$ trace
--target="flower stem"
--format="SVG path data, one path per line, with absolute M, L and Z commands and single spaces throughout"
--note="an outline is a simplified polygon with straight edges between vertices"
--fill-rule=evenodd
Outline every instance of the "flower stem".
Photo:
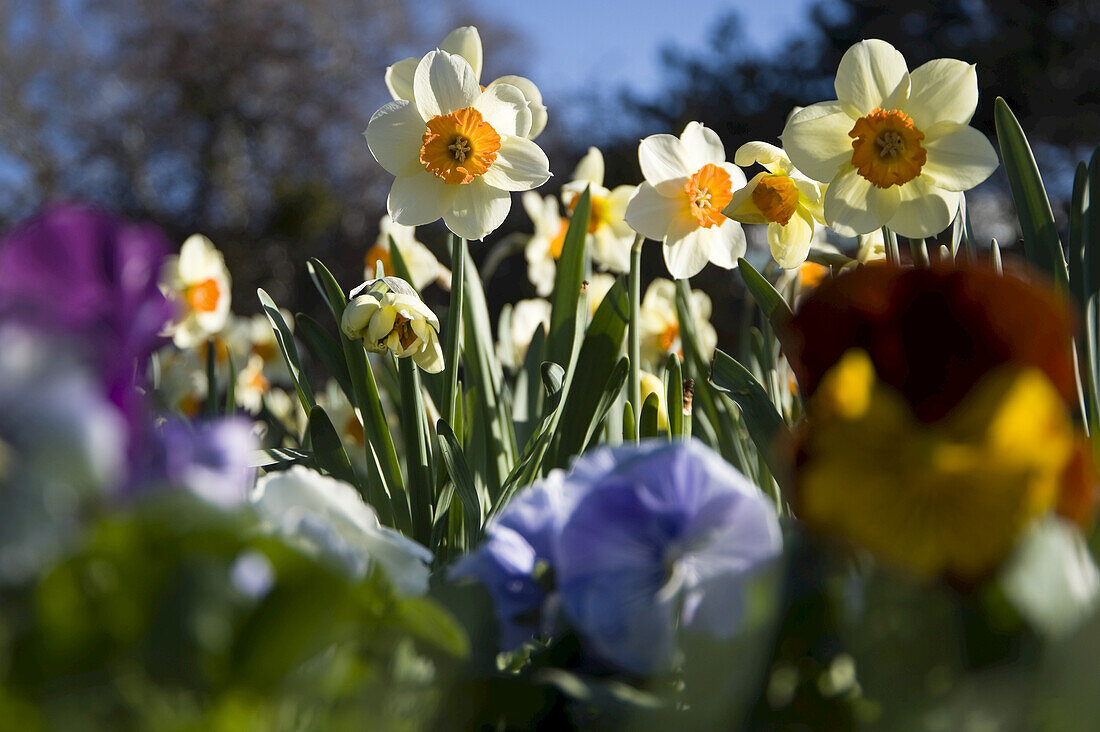
M 447 371 L 447 378 L 444 384 L 442 411 L 446 418 L 448 424 L 456 433 L 460 433 L 456 426 L 457 416 L 455 405 L 458 377 L 458 368 L 461 349 L 461 335 L 462 315 L 464 304 L 464 284 L 467 243 L 465 239 L 451 233 L 451 261 L 452 277 L 449 308 L 447 316 L 447 324 L 445 358 L 445 367 Z
M 641 251 L 644 238 L 639 234 L 635 239 L 631 251 L 629 278 L 629 294 L 628 353 L 630 365 L 628 376 L 628 397 L 632 410 L 635 441 L 640 433 L 641 398 L 640 389 L 640 354 L 639 315 L 640 307 Z
M 930 266 L 930 260 L 926 245 L 925 239 L 921 238 L 913 238 L 909 240 L 911 254 L 915 266 L 925 268 Z
M 885 225 L 882 229 L 884 241 L 887 262 L 894 267 L 900 266 L 900 255 L 898 247 L 898 243 L 896 235 L 890 230 Z

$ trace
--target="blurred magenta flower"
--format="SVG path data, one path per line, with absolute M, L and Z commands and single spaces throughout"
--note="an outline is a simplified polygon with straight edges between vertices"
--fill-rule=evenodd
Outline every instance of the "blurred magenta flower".
M 171 315 L 171 307 L 157 287 L 157 277 L 170 246 L 161 231 L 150 225 L 132 223 L 103 211 L 78 204 L 61 204 L 22 223 L 0 241 L 0 319 L 15 320 L 49 332 L 74 336 L 77 354 L 87 356 L 102 377 L 109 396 L 131 418 L 140 407 L 133 387 L 136 362 L 142 364 L 160 341 L 159 334 Z
M 773 504 L 742 475 L 702 443 L 653 441 L 634 446 L 596 449 L 578 459 L 568 474 L 557 471 L 517 497 L 487 529 L 487 540 L 477 552 L 456 565 L 451 576 L 476 576 L 493 595 L 502 628 L 502 647 L 514 647 L 551 623 L 540 611 L 560 603 L 566 618 L 598 657 L 631 672 L 644 673 L 666 670 L 672 662 L 677 625 L 723 639 L 732 636 L 743 623 L 746 579 L 778 556 L 783 542 Z

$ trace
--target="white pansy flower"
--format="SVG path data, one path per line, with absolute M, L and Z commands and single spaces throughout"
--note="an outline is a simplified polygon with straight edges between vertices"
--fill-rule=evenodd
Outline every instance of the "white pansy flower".
M 395 274 L 391 252 L 391 237 L 405 262 L 411 277 L 411 283 L 418 292 L 436 281 L 442 287 L 449 290 L 451 273 L 422 242 L 416 238 L 415 227 L 399 225 L 388 215 L 384 215 L 380 220 L 378 237 L 375 243 L 368 251 L 365 257 L 365 279 L 375 278 L 376 263 L 381 261 L 385 274 Z
M 438 337 L 439 320 L 423 302 L 407 282 L 397 277 L 387 277 L 380 279 L 367 281 L 353 291 L 342 316 L 341 329 L 348 338 L 362 339 L 366 350 L 377 353 L 391 352 L 398 357 L 411 357 L 419 367 L 429 373 L 437 373 L 443 370 L 443 356 Z
M 545 331 L 549 331 L 551 304 L 545 299 L 526 299 L 513 304 L 506 304 L 501 311 L 498 327 L 499 334 L 498 355 L 502 364 L 513 369 L 521 367 L 536 330 L 541 324 Z
M 670 353 L 682 354 L 681 332 L 676 306 L 676 285 L 672 280 L 657 278 L 648 287 L 639 308 L 639 344 L 643 363 L 654 369 L 661 367 Z M 717 333 L 709 321 L 712 309 L 711 299 L 702 290 L 693 290 L 691 294 L 691 308 L 703 358 L 709 360 L 717 344 Z
M 524 208 L 534 225 L 534 232 L 525 245 L 525 256 L 528 267 L 528 277 L 536 289 L 536 293 L 541 297 L 548 297 L 553 290 L 556 273 L 556 263 L 561 254 L 569 219 L 562 218 L 557 200 L 552 196 L 543 197 L 532 191 L 523 194 L 522 201 Z
M 840 61 L 835 80 L 837 100 L 812 104 L 790 117 L 780 139 L 794 164 L 809 177 L 830 185 L 824 196 L 824 216 L 830 227 L 845 237 L 866 234 L 884 225 L 907 237 L 929 237 L 944 231 L 958 210 L 962 193 L 984 181 L 998 165 L 998 157 L 987 137 L 969 125 L 979 99 L 975 66 L 955 59 L 934 59 L 910 73 L 902 54 L 882 40 L 864 40 L 852 46 Z
M 621 185 L 611 190 L 604 187 L 604 162 L 602 154 L 596 147 L 590 147 L 587 153 L 578 164 L 573 174 L 573 179 L 562 188 L 562 201 L 571 212 L 575 208 L 576 200 L 586 188 L 590 188 L 590 212 L 587 245 L 594 263 L 614 273 L 625 273 L 629 271 L 630 261 L 630 250 L 634 237 L 634 232 L 624 219 L 627 204 L 635 190 L 635 186 Z
M 639 160 L 645 180 L 630 199 L 625 214 L 626 221 L 635 231 L 648 238 L 663 242 L 665 263 L 674 278 L 688 278 L 698 273 L 709 261 L 725 269 L 732 269 L 746 250 L 746 240 L 741 224 L 721 214 L 732 198 L 733 191 L 745 187 L 746 179 L 740 168 L 726 162 L 724 146 L 716 133 L 697 122 L 689 122 L 679 138 L 665 133 L 644 138 L 639 147 Z
M 821 200 L 823 187 L 808 178 L 795 168 L 782 149 L 764 142 L 748 142 L 736 151 L 734 161 L 738 166 L 747 167 L 759 163 L 766 171 L 757 174 L 742 188 L 734 192 L 731 200 L 724 210 L 726 215 L 741 223 L 766 224 L 769 247 L 774 260 L 784 269 L 796 269 L 806 260 L 815 237 L 816 226 L 824 223 Z
M 268 530 L 280 536 L 290 544 L 311 555 L 336 564 L 353 578 L 361 579 L 375 566 L 381 567 L 390 583 L 402 594 L 421 595 L 427 591 L 430 565 L 433 557 L 428 549 L 397 532 L 380 524 L 374 509 L 364 502 L 353 486 L 301 466 L 293 466 L 289 470 L 262 476 L 250 496 L 250 501 Z
M 223 329 L 229 316 L 231 296 L 230 289 L 230 276 L 222 255 L 208 238 L 194 234 L 185 241 L 178 256 L 168 257 L 162 270 L 160 283 L 162 291 L 177 307 L 176 317 L 166 326 L 165 335 L 170 335 L 178 348 L 191 348 Z
M 386 203 L 392 220 L 407 227 L 431 223 L 441 218 L 455 235 L 468 239 L 482 239 L 502 224 L 511 207 L 510 191 L 528 191 L 547 181 L 550 175 L 546 154 L 526 136 L 531 129 L 532 115 L 522 93 L 516 87 L 501 83 L 482 91 L 471 65 L 463 58 L 438 49 L 421 58 L 414 75 L 413 100 L 400 99 L 386 104 L 373 115 L 365 133 L 370 150 L 381 166 L 396 177 Z
M 477 27 L 465 26 L 454 30 L 438 45 L 438 49 L 463 57 L 471 66 L 476 80 L 480 81 L 483 59 L 483 47 Z M 531 125 L 525 136 L 532 140 L 544 130 L 547 120 L 547 111 L 538 88 L 530 80 L 519 76 L 505 75 L 487 84 L 486 89 L 502 84 L 507 84 L 516 88 L 523 94 L 532 115 Z M 385 76 L 385 82 L 393 98 L 413 101 L 415 89 L 415 73 L 421 57 L 409 57 L 387 68 Z

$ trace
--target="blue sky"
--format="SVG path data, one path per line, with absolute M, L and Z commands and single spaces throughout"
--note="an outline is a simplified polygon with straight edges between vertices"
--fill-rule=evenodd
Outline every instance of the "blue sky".
M 659 88 L 660 48 L 670 43 L 682 48 L 704 47 L 717 20 L 732 8 L 738 11 L 754 46 L 770 50 L 805 23 L 812 0 L 771 0 L 748 2 L 705 0 L 470 0 L 470 4 L 486 15 L 499 18 L 518 31 L 530 47 L 531 58 L 524 71 L 533 77 L 548 98 L 560 97 L 595 83 L 609 92 L 624 84 L 646 91 Z

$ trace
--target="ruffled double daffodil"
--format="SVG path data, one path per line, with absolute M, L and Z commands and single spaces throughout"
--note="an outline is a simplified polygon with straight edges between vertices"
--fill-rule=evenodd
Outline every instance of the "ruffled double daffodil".
M 776 262 L 785 269 L 795 269 L 805 262 L 814 238 L 816 224 L 825 224 L 822 209 L 822 186 L 809 179 L 796 169 L 782 149 L 764 142 L 748 142 L 736 151 L 734 161 L 736 165 L 745 168 L 758 163 L 766 169 L 756 175 L 742 188 L 734 192 L 723 213 L 736 221 L 752 224 L 768 224 L 767 237 L 771 253 Z
M 788 121 L 781 137 L 783 146 L 796 167 L 815 180 L 829 184 L 822 205 L 829 226 L 843 236 L 866 234 L 883 225 L 907 237 L 928 237 L 945 230 L 958 210 L 962 194 L 985 180 L 998 166 L 998 156 L 984 135 L 968 125 L 976 109 L 978 94 L 975 66 L 953 59 L 935 59 L 910 72 L 901 53 L 882 40 L 864 40 L 851 47 L 840 61 L 835 80 L 837 100 L 813 104 L 797 112 Z
M 436 48 L 462 57 L 470 64 L 476 80 L 480 80 L 483 61 L 483 47 L 477 27 L 465 26 L 453 30 Z M 507 84 L 518 89 L 525 97 L 532 115 L 531 125 L 524 135 L 530 139 L 536 138 L 546 126 L 547 112 L 540 93 L 535 84 L 525 77 L 506 75 L 492 81 L 484 89 L 488 89 L 501 84 Z M 422 57 L 409 57 L 387 68 L 385 76 L 386 85 L 394 99 L 414 100 L 415 72 Z
M 396 223 L 414 227 L 442 219 L 455 235 L 468 239 L 482 239 L 502 224 L 511 207 L 510 191 L 527 191 L 544 183 L 550 176 L 547 157 L 529 138 L 533 116 L 526 98 L 517 87 L 502 82 L 482 91 L 475 72 L 465 58 L 437 49 L 420 59 L 413 78 L 412 100 L 398 99 L 383 106 L 372 116 L 365 133 L 372 154 L 395 178 L 387 202 L 388 213 Z
M 708 261 L 726 269 L 734 268 L 747 247 L 744 231 L 739 223 L 721 214 L 732 199 L 734 191 L 744 187 L 746 181 L 743 171 L 726 161 L 724 146 L 716 133 L 697 122 L 689 122 L 679 138 L 666 134 L 653 135 L 642 140 L 639 146 L 639 162 L 645 180 L 629 200 L 625 214 L 626 221 L 638 234 L 663 243 L 665 263 L 670 273 L 678 279 L 691 277 L 703 269 Z
M 350 298 L 342 316 L 341 329 L 348 338 L 361 339 L 366 350 L 377 353 L 391 352 L 398 358 L 411 357 L 418 366 L 428 373 L 439 373 L 444 367 L 443 355 L 438 337 L 439 320 L 406 281 L 396 277 L 384 277 L 365 282 L 350 293 Z

